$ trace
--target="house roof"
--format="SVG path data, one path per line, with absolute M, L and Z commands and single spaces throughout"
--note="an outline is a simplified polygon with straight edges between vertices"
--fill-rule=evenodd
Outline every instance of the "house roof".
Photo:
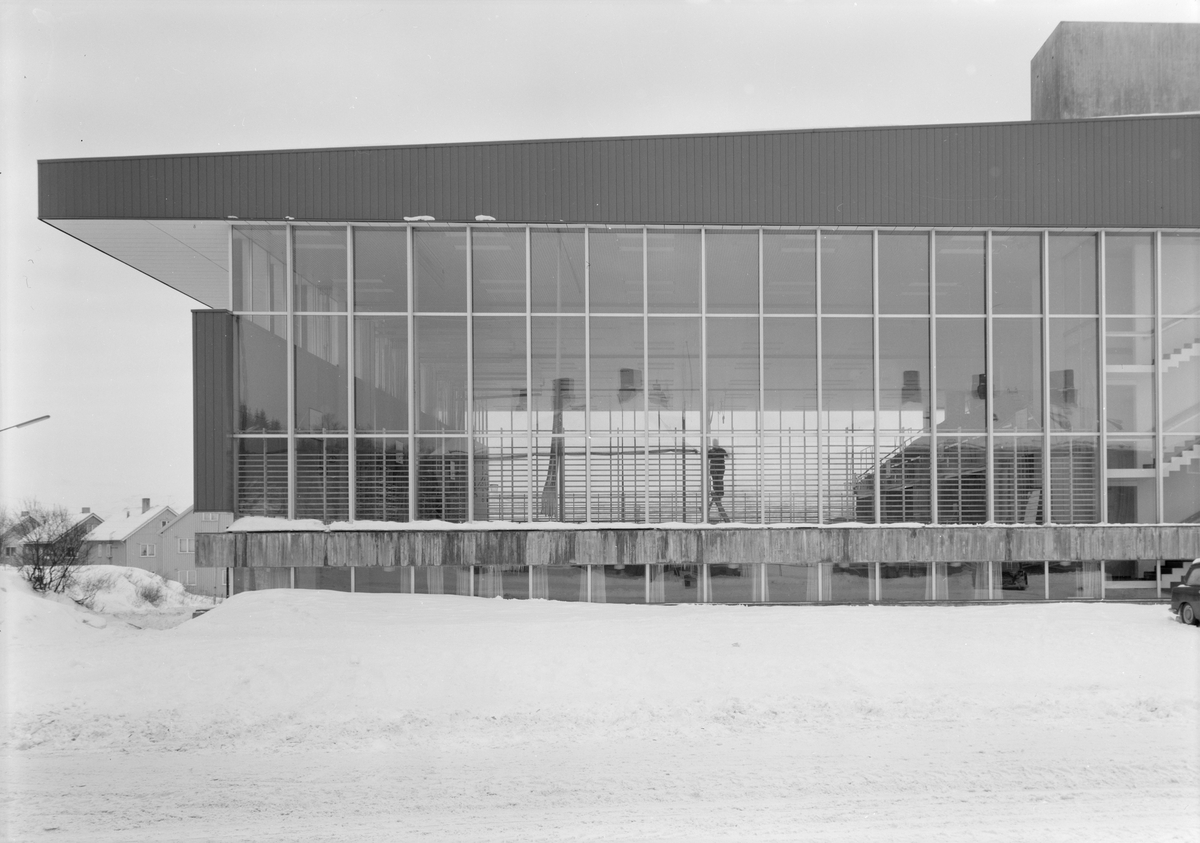
M 172 519 L 163 527 L 159 531 L 160 534 L 164 533 L 169 530 L 179 521 L 194 511 L 194 504 L 189 506 L 179 513 L 176 517 Z
M 143 527 L 154 522 L 156 518 L 164 516 L 172 520 L 176 517 L 175 511 L 168 505 L 155 506 L 143 513 L 131 514 L 125 518 L 115 517 L 103 522 L 91 531 L 85 539 L 89 541 L 123 541 Z

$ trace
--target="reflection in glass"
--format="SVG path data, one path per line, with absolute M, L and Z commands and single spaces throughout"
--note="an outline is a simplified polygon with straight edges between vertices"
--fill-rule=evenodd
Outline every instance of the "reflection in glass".
M 346 356 L 346 317 L 332 316 L 296 316 L 294 320 L 295 411 L 296 430 L 305 432 L 344 431 L 348 426 L 347 396 L 349 372 Z
M 1049 364 L 1050 422 L 1053 430 L 1090 432 L 1099 430 L 1098 399 L 1098 331 L 1097 320 L 1093 318 L 1052 318 L 1049 324 Z
M 1106 311 L 1110 314 L 1153 314 L 1153 278 L 1152 274 L 1153 238 L 1148 235 L 1133 235 L 1107 234 L 1105 238 L 1105 275 Z
M 929 352 L 929 321 L 925 319 L 896 318 L 879 320 L 880 360 L 880 388 L 881 430 L 910 436 L 928 428 Z
M 634 430 L 642 428 L 642 420 L 639 416 L 644 409 L 643 368 L 643 322 L 641 317 L 593 317 L 591 321 L 591 397 L 592 429 L 597 430 Z
M 411 593 L 411 574 L 412 568 L 402 567 L 364 567 L 355 568 L 354 587 L 356 593 Z
M 819 476 L 817 436 L 813 435 L 764 436 L 762 446 L 763 464 L 760 485 L 764 499 L 764 518 L 767 523 L 817 523 L 819 519 L 817 480 Z
M 354 231 L 354 254 L 355 276 L 354 284 L 355 310 L 366 312 L 407 312 L 407 229 L 399 228 L 377 229 L 356 227 Z
M 418 311 L 462 313 L 467 310 L 467 250 L 466 233 L 464 229 L 440 229 L 416 228 L 413 233 L 414 253 L 415 307 Z
M 822 353 L 823 379 L 822 408 L 825 418 L 824 427 L 826 431 L 865 431 L 874 429 L 873 348 L 873 332 L 871 318 L 824 318 L 822 326 Z
M 526 274 L 525 267 L 525 229 L 506 230 L 500 229 L 474 228 L 471 233 L 473 289 L 473 310 L 477 313 L 523 313 L 525 309 Z
M 1194 315 L 1200 312 L 1200 236 L 1192 234 L 1181 234 L 1163 233 L 1162 238 L 1162 310 L 1163 314 Z
M 763 325 L 763 367 L 765 412 L 763 421 L 764 429 L 780 431 L 816 432 L 817 390 L 817 364 L 816 319 L 811 317 L 765 319 Z
M 1144 472 L 1149 476 L 1132 477 L 1123 475 L 1135 473 L 1127 469 L 1112 471 L 1114 461 L 1123 463 L 1123 459 L 1114 460 L 1114 452 L 1120 454 L 1125 450 L 1122 446 L 1131 443 L 1116 443 L 1109 439 L 1109 476 L 1107 490 L 1107 522 L 1112 523 L 1154 523 L 1158 522 L 1156 488 L 1157 484 L 1153 474 L 1153 443 L 1148 441 L 1150 470 Z M 1139 461 L 1138 465 L 1147 464 Z
M 351 591 L 351 569 L 340 567 L 298 567 L 294 569 L 295 575 L 295 588 L 300 589 L 316 589 L 346 592 Z
M 985 600 L 989 599 L 988 580 L 989 562 L 951 562 L 949 563 L 935 563 L 937 582 L 937 596 L 938 600 L 966 601 Z
M 951 234 L 938 232 L 935 239 L 936 261 L 936 310 L 938 314 L 984 314 L 985 240 L 984 234 Z
M 287 439 L 280 437 L 240 438 L 236 440 L 236 483 L 237 493 L 236 508 L 239 515 L 284 518 L 288 517 L 288 464 Z
M 875 571 L 872 563 L 839 563 L 827 566 L 823 574 L 827 573 L 829 577 L 829 600 L 836 602 L 869 602 L 872 598 Z
M 760 578 L 761 565 L 732 563 L 730 564 L 710 564 L 708 568 L 711 602 L 716 603 L 744 603 L 757 602 L 756 579 Z
M 824 314 L 868 314 L 872 312 L 872 234 L 857 233 L 821 233 L 821 309 Z
M 700 319 L 692 317 L 658 317 L 650 319 L 648 334 L 649 375 L 647 379 L 650 430 L 683 435 L 690 431 L 696 434 L 700 429 L 701 362 Z
M 453 522 L 462 522 L 468 519 L 468 440 L 461 438 L 427 438 L 417 439 L 418 460 L 417 465 L 417 505 L 416 512 L 418 520 L 441 520 Z M 477 520 L 486 520 L 486 507 L 477 507 Z
M 532 582 L 530 593 L 530 598 L 575 602 L 585 602 L 587 598 L 587 566 L 573 565 L 571 566 L 532 566 Z
M 647 445 L 645 439 L 631 433 L 624 435 L 593 435 L 589 446 L 591 471 L 590 501 L 592 520 L 604 522 L 642 522 L 646 520 Z
M 833 566 L 827 563 L 794 565 L 772 564 L 765 565 L 765 592 L 761 599 L 765 602 L 778 603 L 793 603 L 826 601 L 830 599 L 830 570 Z
M 294 251 L 294 310 L 298 312 L 314 311 L 319 312 L 345 311 L 347 302 L 347 257 L 345 228 L 321 228 L 298 227 L 293 229 Z
M 1180 318 L 1176 319 L 1163 319 L 1162 350 L 1162 418 L 1164 431 L 1181 433 L 1200 434 L 1200 318 Z
M 526 367 L 525 320 L 523 316 L 487 316 L 479 315 L 474 318 L 473 370 L 475 431 L 480 434 L 504 434 L 528 429 Z
M 466 432 L 467 351 L 467 321 L 465 316 L 417 316 L 414 321 L 415 328 L 417 428 L 420 432 Z
M 1053 436 L 1050 445 L 1051 523 L 1060 524 L 1097 523 L 1100 519 L 1100 499 L 1099 442 L 1098 438 L 1089 436 Z
M 881 459 L 879 471 L 881 523 L 928 523 L 931 519 L 932 510 L 930 454 L 930 437 L 889 436 L 885 434 L 881 438 Z M 873 487 L 869 480 L 861 483 L 860 492 L 864 497 L 873 494 Z
M 1043 439 L 1039 437 L 1018 437 L 997 435 L 994 440 L 993 461 L 993 474 L 994 522 L 1010 524 L 1035 524 L 1044 522 L 1043 469 Z
M 935 580 L 930 575 L 931 564 L 923 562 L 912 562 L 908 563 L 884 563 L 880 565 L 879 600 L 887 602 L 910 602 L 930 600 L 934 599 Z M 943 566 L 936 584 L 939 600 L 945 597 L 946 585 Z
M 927 234 L 880 232 L 879 237 L 879 309 L 881 313 L 898 314 L 927 314 L 929 310 L 929 243 Z
M 240 316 L 235 319 L 235 332 L 238 402 L 237 431 L 242 432 L 277 432 L 285 430 L 287 413 L 287 361 L 286 316 Z
M 987 443 L 984 437 L 968 437 L 944 436 L 939 434 L 937 442 L 937 480 L 938 522 L 944 524 L 979 524 L 987 521 L 986 500 L 987 468 L 986 455 Z
M 1048 279 L 1049 295 L 1049 312 L 1055 314 L 1097 314 L 1097 252 L 1095 235 L 1077 235 L 1051 234 L 1049 241 L 1049 275 Z
M 645 603 L 645 587 L 646 565 L 609 565 L 607 566 L 591 566 L 589 570 L 591 575 L 591 601 L 598 603 L 629 603 L 640 604 Z
M 875 522 L 874 493 L 874 474 L 875 464 L 874 437 L 869 435 L 833 435 L 824 438 L 824 471 L 825 521 L 832 523 L 847 521 Z
M 707 383 L 708 413 L 715 430 L 757 432 L 759 401 L 759 359 L 758 322 L 757 318 L 734 317 L 730 318 L 710 318 L 707 322 Z
M 794 314 L 814 314 L 816 310 L 816 238 L 813 232 L 764 231 L 763 238 L 763 307 L 765 313 Z
M 1006 562 L 993 564 L 993 579 L 996 599 L 1007 601 L 1045 600 L 1046 579 L 1045 574 L 1045 566 L 1043 562 Z
M 651 229 L 647 234 L 647 276 L 648 310 L 652 313 L 698 313 L 700 301 L 700 231 L 672 230 L 668 231 Z
M 1071 562 L 1058 561 L 1049 563 L 1049 599 L 1055 600 L 1074 599 L 1101 599 L 1103 574 L 1100 561 L 1079 561 Z
M 757 230 L 742 231 L 708 230 L 705 234 L 706 261 L 705 265 L 706 297 L 707 313 L 757 313 L 759 294 L 759 257 L 758 253 L 759 239 Z
M 985 431 L 987 426 L 985 358 L 985 321 L 981 318 L 937 318 L 936 323 L 937 375 L 937 414 L 939 431 Z
M 1163 497 L 1164 519 L 1166 523 L 1195 523 L 1200 520 L 1200 436 L 1193 435 L 1171 435 L 1163 437 Z
M 474 596 L 485 598 L 526 599 L 530 597 L 530 578 L 528 565 L 510 564 L 496 565 L 474 566 Z
M 403 317 L 387 316 L 358 317 L 355 322 L 355 426 L 358 431 L 403 432 L 408 431 L 408 373 L 407 322 Z
M 357 520 L 390 521 L 409 521 L 409 460 L 407 439 L 361 438 L 356 439 L 356 479 L 355 502 Z
M 286 275 L 286 231 L 282 228 L 248 227 L 234 227 L 232 234 L 233 311 L 285 312 L 287 308 Z
M 418 594 L 440 595 L 441 594 L 467 596 L 471 594 L 472 570 L 470 566 L 449 566 L 436 565 L 432 566 L 417 566 L 412 569 L 414 592 Z
M 1108 560 L 1103 563 L 1105 580 L 1104 593 L 1105 600 L 1152 600 L 1158 598 L 1158 585 L 1156 573 L 1157 560 Z M 1157 520 L 1152 517 L 1150 521 Z
M 671 564 L 663 565 L 658 564 L 648 566 L 649 582 L 649 603 L 690 603 L 701 602 L 701 566 L 693 564 Z
M 584 311 L 585 276 L 584 265 L 584 232 L 580 230 L 552 229 L 531 229 L 532 312 L 580 313 Z
M 643 261 L 643 232 L 639 229 L 622 230 L 614 229 L 589 229 L 589 254 L 591 309 L 593 313 L 642 313 L 644 272 Z
M 1042 429 L 1042 321 L 1036 318 L 1013 318 L 994 321 L 993 344 L 993 382 L 992 386 L 994 423 L 995 431 L 1034 431 Z
M 531 358 L 532 362 L 533 420 L 534 431 L 557 434 L 584 430 L 585 366 L 585 343 L 584 318 L 577 316 L 536 316 L 532 316 Z
M 318 519 L 324 522 L 343 521 L 349 518 L 349 481 L 348 440 L 340 438 L 297 438 L 296 443 L 296 471 L 295 518 L 300 519 Z
M 245 592 L 279 588 L 290 588 L 292 568 L 288 567 L 278 567 L 274 568 L 229 568 L 231 588 L 231 593 L 236 594 Z
M 994 234 L 992 238 L 992 308 L 994 314 L 1041 314 L 1041 236 L 1037 234 Z

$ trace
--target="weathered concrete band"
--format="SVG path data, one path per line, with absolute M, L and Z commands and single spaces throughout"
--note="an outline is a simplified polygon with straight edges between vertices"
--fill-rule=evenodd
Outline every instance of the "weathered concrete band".
M 909 527 L 661 529 L 653 528 L 446 530 L 267 532 L 202 533 L 197 536 L 197 565 L 201 567 L 306 567 L 480 565 L 744 564 L 755 563 L 788 564 L 875 562 L 1032 562 L 1039 561 L 1189 559 L 1200 557 L 1200 525 L 978 526 L 930 526 Z

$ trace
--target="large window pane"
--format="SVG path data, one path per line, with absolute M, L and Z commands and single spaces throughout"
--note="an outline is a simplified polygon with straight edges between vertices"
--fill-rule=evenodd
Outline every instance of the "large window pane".
M 986 522 L 986 451 L 987 443 L 984 437 L 939 436 L 937 443 L 937 495 L 939 524 L 977 524 Z
M 320 228 L 298 227 L 293 229 L 295 253 L 294 264 L 294 309 L 298 312 L 328 312 L 345 311 L 347 302 L 347 259 L 346 244 L 347 232 L 345 228 Z
M 349 514 L 348 505 L 349 501 L 348 442 L 345 438 L 298 438 L 296 442 L 296 487 L 295 496 L 296 506 L 295 517 L 299 519 L 318 519 L 326 522 L 347 520 Z
M 782 314 L 811 314 L 816 312 L 816 238 L 814 232 L 799 232 L 765 231 L 763 237 L 763 282 L 764 312 Z
M 1049 330 L 1050 338 L 1049 358 L 1050 380 L 1050 421 L 1053 430 L 1096 432 L 1099 428 L 1098 401 L 1098 352 L 1097 319 L 1054 318 L 1050 320 Z
M 705 232 L 706 265 L 705 270 L 707 313 L 757 313 L 759 293 L 758 285 L 759 265 L 759 230 L 735 231 L 711 230 Z
M 695 523 L 701 521 L 703 473 L 701 440 L 699 436 L 663 436 L 650 438 L 647 464 L 649 488 L 649 522 L 686 522 Z
M 713 564 L 709 565 L 710 600 L 714 603 L 744 603 L 757 602 L 756 587 L 756 580 L 761 581 L 761 566 L 754 564 L 740 564 L 734 563 L 729 565 Z
M 1051 485 L 1051 522 L 1056 524 L 1097 523 L 1100 519 L 1099 480 L 1099 439 L 1087 436 L 1053 436 L 1051 440 L 1050 465 Z
M 404 439 L 362 438 L 356 439 L 356 488 L 355 492 L 356 520 L 408 521 L 409 497 L 409 466 L 408 441 Z
M 355 568 L 354 587 L 356 593 L 411 593 L 411 568 L 405 567 L 364 567 Z
M 826 598 L 835 602 L 867 602 L 872 599 L 874 571 L 875 567 L 872 563 L 841 563 L 834 565 L 826 565 L 822 572 L 829 580 L 828 586 L 824 586 L 828 593 Z
M 927 314 L 929 310 L 929 248 L 928 235 L 908 233 L 880 233 L 878 246 L 879 252 L 879 308 L 881 313 L 912 314 Z
M 294 569 L 295 585 L 296 589 L 315 589 L 347 592 L 351 591 L 351 569 L 343 567 L 298 567 Z
M 643 309 L 643 233 L 640 229 L 626 230 L 589 229 L 589 248 L 591 311 L 598 313 L 640 313 Z
M 529 497 L 531 480 L 529 454 L 529 441 L 527 437 L 490 435 L 485 438 L 476 436 L 474 452 L 474 485 L 476 496 L 474 519 L 478 521 L 529 521 Z
M 1200 434 L 1200 319 L 1194 318 L 1163 319 L 1162 358 L 1163 431 Z
M 236 453 L 236 508 L 238 516 L 262 516 L 284 518 L 288 517 L 288 470 L 287 439 L 280 437 L 238 438 Z
M 934 599 L 935 580 L 931 575 L 931 564 L 926 562 L 913 563 L 882 563 L 879 569 L 880 578 L 878 599 L 887 602 L 914 602 Z M 944 578 L 941 578 L 939 592 L 945 588 Z M 939 593 L 937 597 L 942 598 L 944 594 Z
M 532 566 L 532 577 L 531 598 L 578 602 L 587 600 L 587 566 Z
M 759 397 L 759 346 L 757 317 L 708 318 L 707 333 L 708 413 L 714 427 L 732 431 L 757 432 L 758 423 Z
M 884 434 L 881 444 L 881 461 L 878 475 L 880 486 L 880 522 L 885 523 L 929 523 L 932 519 L 932 503 L 930 461 L 930 441 L 928 437 L 916 438 Z M 862 494 L 874 493 L 870 483 L 863 485 Z
M 928 428 L 929 352 L 929 319 L 880 319 L 879 330 L 880 352 L 880 382 L 881 430 L 910 436 Z
M 414 592 L 418 594 L 441 594 L 465 596 L 471 594 L 471 566 L 454 566 L 432 565 L 414 567 L 412 571 Z
M 417 501 L 416 512 L 418 520 L 441 520 L 453 522 L 466 522 L 468 514 L 468 440 L 461 438 L 428 438 L 417 439 L 418 460 L 417 465 Z M 483 521 L 485 510 L 481 510 L 477 516 Z
M 1105 236 L 1105 285 L 1107 314 L 1140 314 L 1149 315 L 1153 313 L 1153 238 L 1148 235 L 1131 235 L 1109 234 Z
M 534 312 L 563 312 L 582 313 L 584 309 L 585 278 L 584 261 L 584 234 L 583 230 L 531 229 L 531 256 L 532 308 Z
M 1172 436 L 1163 437 L 1163 496 L 1164 518 L 1167 523 L 1197 523 L 1200 519 L 1200 436 Z
M 765 593 L 762 598 L 764 602 L 783 603 L 816 602 L 829 597 L 829 570 L 832 566 L 827 563 L 820 564 L 765 564 Z
M 765 319 L 763 324 L 765 429 L 798 432 L 816 430 L 817 386 L 816 319 L 809 317 Z
M 993 373 L 994 426 L 997 431 L 1042 430 L 1042 321 L 1036 318 L 994 319 L 993 326 Z
M 936 310 L 938 314 L 984 314 L 985 271 L 985 239 L 983 234 L 948 234 L 939 232 L 936 236 Z
M 875 522 L 874 481 L 875 452 L 873 434 L 857 435 L 835 433 L 824 438 L 824 463 L 823 482 L 825 506 L 824 521 L 828 523 L 851 521 L 870 523 Z
M 346 356 L 346 318 L 337 316 L 294 316 L 295 397 L 296 429 L 304 432 L 343 431 L 348 428 L 348 382 L 349 372 Z
M 286 316 L 240 316 L 235 321 L 238 402 L 237 431 L 242 432 L 276 432 L 286 430 L 287 406 L 287 359 Z
M 946 319 L 938 318 L 936 322 L 937 376 L 937 407 L 938 427 L 939 431 L 985 431 L 987 424 L 986 409 L 985 348 L 984 343 L 985 323 L 982 318 Z
M 1095 314 L 1097 310 L 1097 260 L 1096 237 L 1092 235 L 1051 235 L 1049 242 L 1049 312 L 1059 314 Z
M 760 482 L 763 498 L 765 520 L 769 523 L 815 523 L 820 519 L 817 506 L 819 469 L 817 436 L 813 435 L 781 435 L 764 437 L 762 447 L 762 476 Z
M 872 320 L 868 318 L 825 318 L 822 322 L 822 366 L 823 376 L 822 411 L 825 415 L 825 428 L 827 432 L 839 431 L 870 430 L 874 429 L 873 344 Z
M 431 229 L 417 228 L 413 232 L 414 244 L 415 302 L 417 311 L 461 313 L 467 310 L 467 251 L 466 232 L 462 229 Z
M 994 234 L 992 238 L 992 307 L 995 314 L 1036 314 L 1041 312 L 1041 236 L 1037 234 Z
M 1018 437 L 997 435 L 994 440 L 993 460 L 994 520 L 999 523 L 1022 524 L 1035 524 L 1043 522 L 1044 499 L 1043 488 L 1043 448 L 1044 440 L 1040 437 Z
M 641 429 L 640 415 L 644 409 L 643 386 L 643 320 L 639 317 L 593 317 L 591 321 L 591 399 L 592 427 L 596 430 L 628 430 Z
M 405 317 L 390 316 L 358 317 L 355 323 L 355 426 L 358 431 L 403 432 L 408 431 L 408 373 L 407 322 Z
M 658 432 L 685 435 L 688 430 L 695 433 L 700 431 L 701 362 L 700 319 L 693 317 L 658 317 L 650 319 L 648 332 L 649 370 L 648 382 L 649 424 L 651 432 Z
M 857 233 L 823 233 L 821 237 L 821 312 L 828 314 L 868 314 L 872 312 L 872 234 Z
M 646 565 L 616 565 L 614 566 L 593 566 L 589 568 L 591 579 L 591 601 L 599 603 L 629 603 L 640 604 L 645 602 L 645 587 Z
M 285 312 L 287 308 L 286 275 L 286 231 L 282 228 L 239 227 L 232 230 L 233 311 Z
M 648 565 L 649 583 L 649 603 L 691 603 L 700 602 L 701 565 L 683 565 L 679 564 L 663 565 Z
M 476 316 L 474 320 L 474 394 L 474 406 L 475 430 L 481 435 L 527 431 L 527 399 L 525 318 L 515 316 Z
M 354 228 L 355 310 L 365 312 L 407 312 L 407 229 L 399 228 L 384 229 Z
M 465 316 L 418 316 L 415 320 L 415 352 L 417 427 L 420 432 L 466 432 L 467 362 L 467 321 Z
M 586 439 L 578 434 L 573 436 L 537 436 L 534 441 L 534 461 L 532 471 L 534 518 L 541 520 L 572 522 L 586 521 Z M 576 417 L 582 418 L 582 413 L 576 413 Z
M 521 313 L 525 311 L 526 274 L 525 267 L 525 229 L 507 230 L 476 228 L 471 231 L 473 290 L 473 310 L 478 313 L 500 312 Z
M 1188 315 L 1200 312 L 1200 235 L 1164 234 L 1162 238 L 1162 313 Z
M 647 441 L 631 432 L 623 435 L 593 435 L 589 445 L 591 480 L 589 491 L 591 498 L 591 513 L 593 521 L 632 522 L 645 522 L 645 495 L 647 471 Z
M 647 287 L 650 312 L 669 313 L 698 313 L 700 298 L 700 231 L 672 231 L 650 230 L 647 235 Z
M 532 333 L 531 344 L 534 430 L 543 433 L 563 434 L 568 431 L 582 431 L 584 427 L 585 371 L 585 322 L 582 316 L 536 316 L 532 316 Z

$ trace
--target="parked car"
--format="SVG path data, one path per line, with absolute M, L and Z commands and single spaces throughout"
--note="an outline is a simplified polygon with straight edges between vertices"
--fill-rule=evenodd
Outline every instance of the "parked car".
M 1181 623 L 1192 625 L 1200 625 L 1200 558 L 1192 562 L 1180 582 L 1171 588 L 1171 609 Z

